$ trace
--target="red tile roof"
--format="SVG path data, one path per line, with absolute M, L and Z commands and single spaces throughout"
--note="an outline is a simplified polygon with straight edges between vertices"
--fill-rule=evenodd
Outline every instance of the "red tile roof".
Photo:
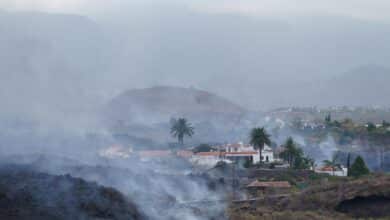
M 217 151 L 213 152 L 200 152 L 196 153 L 196 156 L 221 156 L 225 155 L 225 152 L 220 152 Z
M 258 152 L 253 151 L 250 151 L 246 152 L 226 152 L 225 155 L 228 156 L 232 155 L 245 156 L 250 155 L 248 156 L 252 155 L 256 155 Z
M 319 169 L 321 171 L 334 171 L 334 168 L 330 166 L 325 166 Z

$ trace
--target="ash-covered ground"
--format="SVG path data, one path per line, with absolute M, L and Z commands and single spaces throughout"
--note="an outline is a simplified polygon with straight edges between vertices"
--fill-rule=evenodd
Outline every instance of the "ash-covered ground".
M 180 159 L 172 159 L 168 161 L 142 162 L 134 158 L 123 160 L 100 160 L 85 162 L 81 162 L 77 160 L 52 155 L 34 154 L 27 154 L 23 155 L 10 155 L 2 158 L 1 170 L 2 180 L 2 202 L 9 203 L 9 211 L 6 205 L 2 216 L 16 216 L 15 220 L 30 216 L 33 218 L 41 213 L 49 219 L 55 217 L 61 219 L 167 219 L 227 219 L 225 212 L 227 199 L 230 186 L 218 179 L 204 173 L 192 173 L 189 163 Z M 217 201 L 205 206 L 202 201 Z M 25 197 L 31 198 L 32 201 L 21 199 Z M 38 206 L 34 208 L 34 204 Z

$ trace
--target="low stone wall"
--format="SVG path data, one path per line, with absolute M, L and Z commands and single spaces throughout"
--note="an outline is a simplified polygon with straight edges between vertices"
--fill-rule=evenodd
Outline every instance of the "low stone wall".
M 277 179 L 285 177 L 290 177 L 288 176 L 294 177 L 309 178 L 310 175 L 315 173 L 311 170 L 303 170 L 283 169 L 257 169 L 255 170 L 251 170 L 251 171 L 247 173 L 247 177 L 255 179 L 259 178 L 264 179 Z

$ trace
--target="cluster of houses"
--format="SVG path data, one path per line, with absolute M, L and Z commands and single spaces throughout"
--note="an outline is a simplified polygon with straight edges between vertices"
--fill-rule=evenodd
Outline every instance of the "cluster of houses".
M 284 163 L 280 158 L 276 157 L 278 149 L 274 150 L 270 146 L 265 145 L 261 152 L 261 157 L 259 150 L 256 149 L 251 145 L 240 142 L 239 143 L 227 144 L 212 147 L 213 151 L 195 153 L 191 150 L 145 150 L 135 151 L 130 147 L 125 147 L 121 145 L 113 145 L 100 151 L 99 154 L 101 157 L 113 159 L 117 158 L 126 159 L 133 157 L 137 157 L 140 161 L 144 162 L 169 159 L 175 157 L 183 158 L 191 162 L 194 166 L 213 167 L 220 162 L 230 163 L 244 161 L 249 161 L 253 164 L 257 164 L 261 161 L 265 163 L 271 163 L 275 162 Z M 316 173 L 324 173 L 336 176 L 347 176 L 347 168 L 341 167 L 342 168 L 329 167 L 326 166 L 322 167 L 312 168 Z
M 145 150 L 135 151 L 130 147 L 124 147 L 120 145 L 113 145 L 100 151 L 99 155 L 106 158 L 120 158 L 125 159 L 131 156 L 137 156 L 142 161 L 148 161 L 158 159 L 162 159 L 175 156 L 188 159 L 192 163 L 195 165 L 213 166 L 222 161 L 229 163 L 242 160 L 247 160 L 254 164 L 260 162 L 260 160 L 266 163 L 270 163 L 278 160 L 274 157 L 274 152 L 272 148 L 266 145 L 261 152 L 261 159 L 260 156 L 260 152 L 250 145 L 240 142 L 238 143 L 221 145 L 219 146 L 213 146 L 214 151 L 193 153 L 193 151 L 189 150 Z
M 261 161 L 268 163 L 275 162 L 276 158 L 275 158 L 273 149 L 269 146 L 265 145 L 261 153 L 261 159 L 260 154 L 259 150 L 256 150 L 253 146 L 239 142 L 239 143 L 220 145 L 222 146 L 216 146 L 212 147 L 217 151 L 209 152 L 200 152 L 193 155 L 191 159 L 191 163 L 198 165 L 214 165 L 221 161 L 225 162 L 230 163 L 234 161 L 242 161 L 247 160 L 254 164 L 259 163 Z

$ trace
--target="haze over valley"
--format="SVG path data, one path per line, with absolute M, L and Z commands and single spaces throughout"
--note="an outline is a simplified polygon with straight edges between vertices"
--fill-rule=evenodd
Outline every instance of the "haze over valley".
M 115 0 L 109 1 L 75 0 L 1 0 L 0 8 L 0 219 L 28 219 L 130 219 L 135 220 L 152 219 L 175 220 L 324 219 L 388 218 L 390 207 L 390 66 L 388 60 L 390 56 L 390 3 L 383 0 L 366 1 L 356 0 L 317 2 L 302 0 L 185 1 Z

